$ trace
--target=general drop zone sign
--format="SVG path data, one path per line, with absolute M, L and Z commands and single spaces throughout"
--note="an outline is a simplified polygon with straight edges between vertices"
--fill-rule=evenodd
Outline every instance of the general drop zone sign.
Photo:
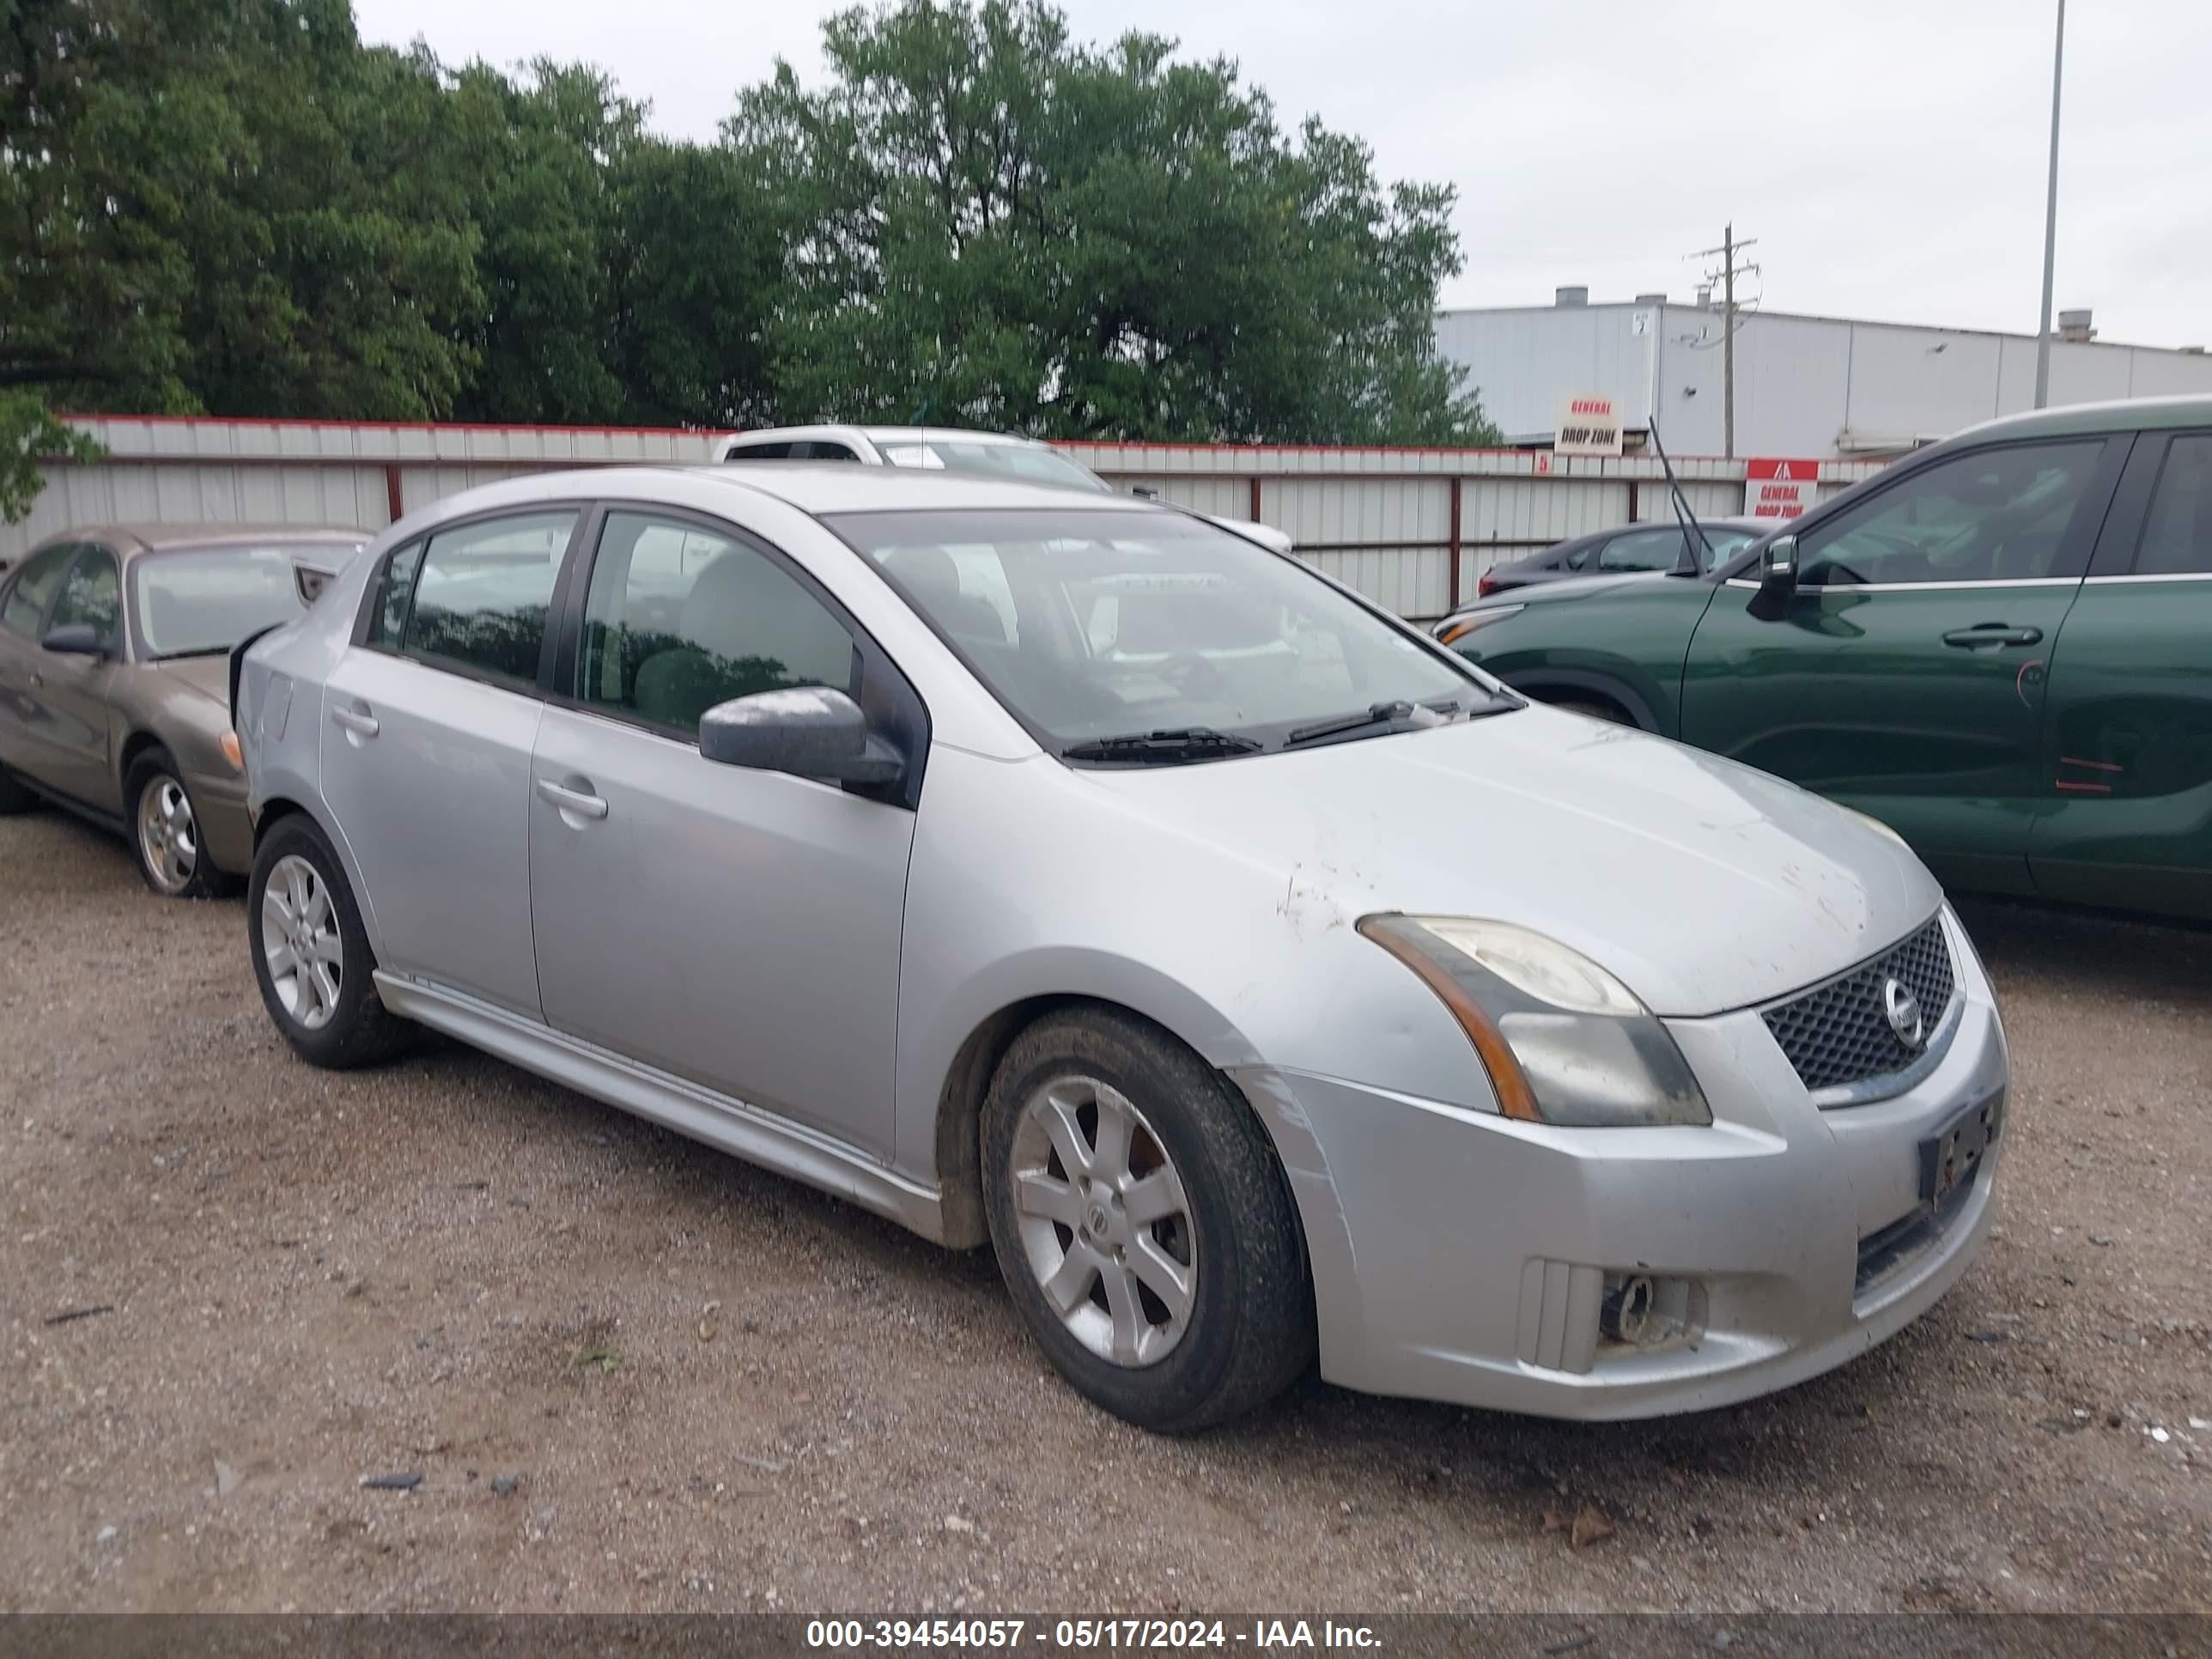
M 1811 460 L 1753 459 L 1746 462 L 1746 514 L 1755 519 L 1791 520 L 1803 514 L 1816 502 L 1818 462 Z
M 1584 393 L 1564 400 L 1555 434 L 1554 453 L 1564 455 L 1618 456 L 1622 453 L 1622 435 L 1614 398 Z

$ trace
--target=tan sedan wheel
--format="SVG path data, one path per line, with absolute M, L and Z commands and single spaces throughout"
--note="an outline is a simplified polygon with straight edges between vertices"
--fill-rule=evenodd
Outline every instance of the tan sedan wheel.
M 166 750 L 150 750 L 131 769 L 127 797 L 131 804 L 132 846 L 141 872 L 149 887 L 165 897 L 204 897 L 218 890 L 222 878 L 206 854 L 193 803 Z

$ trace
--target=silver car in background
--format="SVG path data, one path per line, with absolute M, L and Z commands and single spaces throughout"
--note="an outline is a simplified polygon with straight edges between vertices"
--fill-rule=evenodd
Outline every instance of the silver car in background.
M 953 472 L 1105 494 L 1115 493 L 1112 483 L 1046 443 L 1016 434 L 938 426 L 896 427 L 820 424 L 732 433 L 717 444 L 714 459 L 724 464 L 773 461 L 842 462 Z M 1261 522 L 1200 513 L 1201 518 L 1282 553 L 1293 550 L 1293 540 L 1286 532 Z
M 1089 1398 L 1140 1425 L 1187 1431 L 1261 1405 L 1310 1364 L 1345 1386 L 1572 1418 L 1629 1418 L 1740 1401 L 1833 1367 L 1900 1328 L 1960 1277 L 1989 1228 L 2008 1066 L 1991 987 L 1934 879 L 1882 826 L 1727 761 L 1527 702 L 1300 563 L 1159 506 L 935 471 L 766 465 L 537 476 L 457 495 L 384 533 L 307 616 L 243 651 L 236 704 L 258 841 L 248 908 L 253 964 L 272 1018 L 301 1055 L 327 1066 L 377 1059 L 416 1021 L 963 1248 L 992 1246 L 1021 1316 L 1058 1370 Z

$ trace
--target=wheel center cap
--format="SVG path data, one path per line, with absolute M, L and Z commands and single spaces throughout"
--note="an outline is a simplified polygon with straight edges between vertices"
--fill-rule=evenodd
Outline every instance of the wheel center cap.
M 1109 1219 L 1105 1206 L 1102 1203 L 1093 1201 L 1085 1218 L 1086 1231 L 1095 1236 L 1103 1237 L 1109 1231 Z

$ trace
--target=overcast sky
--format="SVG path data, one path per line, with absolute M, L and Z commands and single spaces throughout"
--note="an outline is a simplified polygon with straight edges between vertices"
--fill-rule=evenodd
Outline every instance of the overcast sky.
M 1309 112 L 1372 144 L 1383 176 L 1454 182 L 1466 271 L 1445 289 L 1447 305 L 1544 303 L 1558 283 L 1586 283 L 1595 301 L 1660 289 L 1690 299 L 1705 248 L 1731 217 L 1765 271 L 1752 285 L 1770 308 L 2033 332 L 2039 302 L 2054 0 L 1528 0 L 1427 5 L 1414 0 L 1077 0 L 1066 6 L 1077 35 L 1099 40 L 1135 27 L 1177 37 L 1188 56 L 1228 55 L 1273 96 L 1287 128 Z M 2212 9 L 2204 0 L 2076 0 L 2069 15 L 2056 307 L 2093 307 L 2100 338 L 2165 345 L 2212 342 Z M 586 59 L 606 70 L 671 134 L 711 139 L 738 87 L 763 77 L 780 55 L 815 79 L 822 0 L 355 0 L 363 36 L 401 46 L 420 36 L 445 60 Z

